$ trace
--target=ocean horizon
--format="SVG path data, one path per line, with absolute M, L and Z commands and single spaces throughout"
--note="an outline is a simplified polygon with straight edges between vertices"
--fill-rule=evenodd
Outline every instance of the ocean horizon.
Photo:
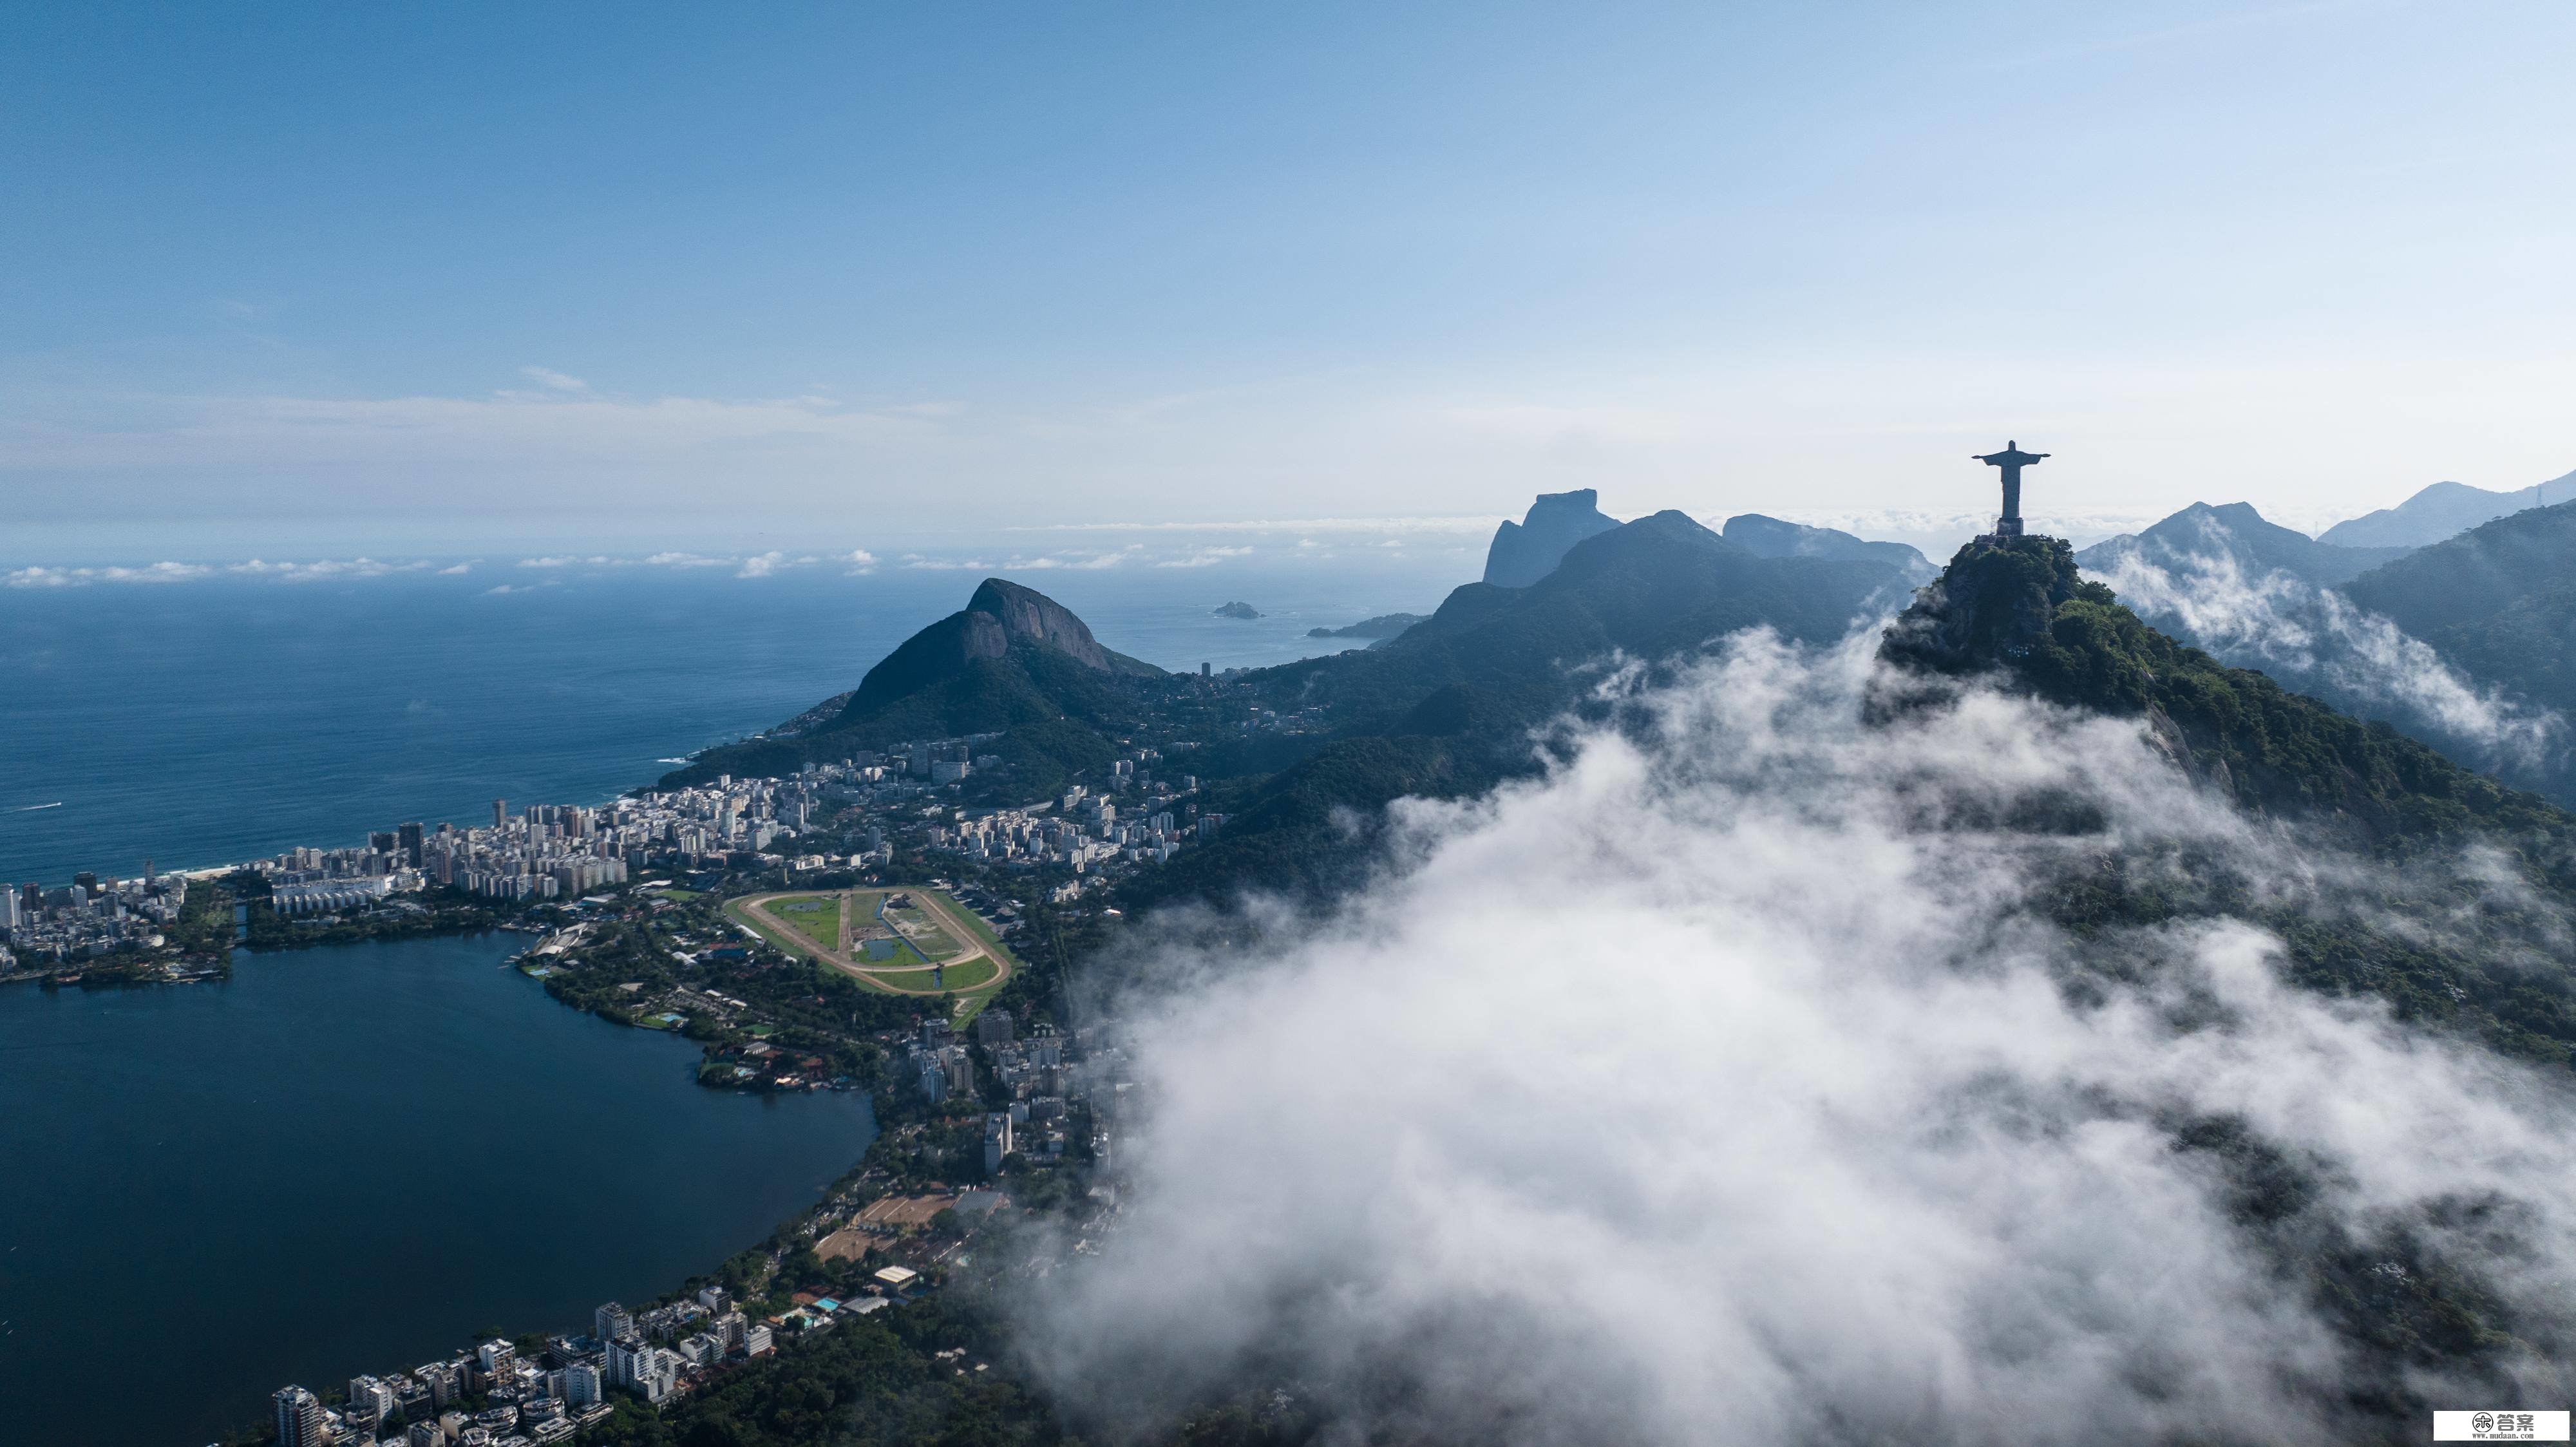
M 856 683 L 911 632 L 963 606 L 983 575 L 1006 576 L 1050 594 L 1082 616 L 1106 646 L 1173 670 L 1266 666 L 1354 645 L 1304 635 L 1389 611 L 1428 611 L 1478 571 L 1482 548 L 1444 537 L 1428 548 L 1346 548 L 1330 559 L 1223 557 L 1203 566 L 990 566 L 970 556 L 861 570 L 844 562 L 766 568 L 734 559 L 716 567 L 589 556 L 477 564 L 208 565 L 164 582 L 102 571 L 0 590 L 0 668 L 18 682 L 0 701 L 0 882 L 65 882 L 79 870 L 114 876 L 235 864 L 299 845 L 344 845 L 407 820 L 468 822 L 488 816 L 491 801 L 593 803 L 647 785 L 695 751 L 767 729 Z M 1240 599 L 1263 613 L 1253 621 L 1216 616 L 1216 606 Z

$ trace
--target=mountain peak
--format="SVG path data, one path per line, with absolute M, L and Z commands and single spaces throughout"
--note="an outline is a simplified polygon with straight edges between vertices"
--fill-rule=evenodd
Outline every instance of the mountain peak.
M 901 701 L 954 685 L 967 691 L 936 709 L 941 726 L 952 729 L 997 727 L 1062 710 L 1053 696 L 1093 675 L 1154 675 L 1162 670 L 1105 649 L 1072 611 L 1036 590 L 999 578 L 987 578 L 975 591 L 967 607 L 923 628 L 868 671 L 840 718 L 843 727 L 879 714 Z M 1041 686 L 1029 675 L 1032 668 L 1044 669 L 1050 681 Z
M 2196 576 L 2217 568 L 2232 568 L 2253 579 L 2282 570 L 2322 588 L 2340 584 L 2377 565 L 2404 554 L 2405 548 L 2361 547 L 2316 539 L 2263 518 L 2251 504 L 2240 502 L 2218 505 L 2196 502 L 2136 534 L 2126 534 L 2098 543 L 2075 555 L 2077 564 L 2093 574 L 2115 576 L 2123 565 L 2135 562 L 2157 567 L 2178 578 Z
M 2345 546 L 2426 546 L 2519 511 L 2566 501 L 2576 494 L 2576 472 L 2532 487 L 2508 492 L 2489 491 L 2454 481 L 2435 482 L 2398 505 L 2339 523 L 2321 535 L 2323 542 Z
M 1520 524 L 1507 520 L 1500 525 L 1490 547 L 1483 581 L 1496 587 L 1519 588 L 1530 586 L 1553 571 L 1575 544 L 1620 525 L 1597 509 L 1597 490 L 1587 488 L 1538 496 Z
M 2542 838 L 2554 879 L 2567 879 L 2567 816 L 2382 725 L 2365 724 L 2316 699 L 2291 692 L 2260 672 L 2227 667 L 2147 625 L 2104 585 L 2083 580 L 2064 541 L 2027 537 L 1970 543 L 1882 637 L 1880 660 L 1917 676 L 1995 673 L 2051 703 L 2143 719 L 2157 745 L 2182 768 L 2247 808 L 2307 817 L 2375 845 L 2399 837 L 2450 838 L 2478 831 Z M 1874 710 L 1884 719 L 1943 696 L 1943 690 L 1899 686 L 1881 693 Z
M 993 626 L 970 623 L 965 635 L 966 657 L 1000 657 L 1013 639 L 1022 639 L 1061 651 L 1089 667 L 1106 671 L 1113 667 L 1109 652 L 1098 643 L 1086 625 L 1067 608 L 1033 589 L 996 577 L 985 579 L 966 605 L 965 616 L 991 618 Z
M 2022 658 L 2047 634 L 2060 606 L 2079 596 L 2098 595 L 2098 601 L 2112 601 L 2110 589 L 2082 581 L 2070 544 L 2059 538 L 2030 534 L 1974 541 L 1963 546 L 1935 581 L 1924 588 L 1884 635 L 1879 653 L 1882 660 L 1919 670 L 1948 674 L 1976 672 Z

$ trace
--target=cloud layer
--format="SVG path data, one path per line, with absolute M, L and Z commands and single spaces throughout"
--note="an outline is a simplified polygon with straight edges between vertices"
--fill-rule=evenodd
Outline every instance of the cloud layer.
M 2353 712 L 2389 720 L 2484 768 L 2508 767 L 2527 773 L 2556 767 L 2568 749 L 2568 723 L 2554 711 L 2533 707 L 2492 686 L 2478 686 L 2393 622 L 2282 570 L 2254 577 L 2221 548 L 2188 555 L 2188 565 L 2172 571 L 2131 551 L 2101 578 L 2135 610 L 2156 620 L 2171 620 L 2197 644 L 2232 665 L 2262 669 L 2305 691 L 2322 692 Z
M 77 587 L 95 583 L 167 584 L 221 577 L 267 578 L 282 581 L 322 581 L 355 579 L 434 570 L 440 573 L 462 573 L 464 565 L 440 568 L 427 561 L 385 562 L 365 557 L 342 560 L 290 561 L 270 562 L 258 559 L 234 563 L 208 564 L 167 561 L 137 566 L 114 565 L 69 567 L 27 566 L 0 574 L 0 582 L 10 587 L 31 588 Z
M 1954 711 L 1897 729 L 1861 726 L 1868 641 L 1813 659 L 1753 639 L 1676 691 L 1652 699 L 1663 743 L 1588 737 L 1543 779 L 1468 805 L 1402 805 L 1405 845 L 1382 883 L 1320 921 L 1277 911 L 1251 944 L 1181 929 L 1145 950 L 1151 981 L 1132 998 L 1135 1119 L 1120 1126 L 1137 1186 L 1108 1241 L 1033 1291 L 1025 1337 L 1054 1388 L 1118 1431 L 1235 1381 L 1284 1388 L 1267 1406 L 1323 1419 L 1329 1441 L 1958 1443 L 2345 1440 L 2350 1390 L 2445 1389 L 2424 1367 L 2381 1381 L 2318 1309 L 2297 1273 L 2238 1222 L 2226 1170 L 2174 1141 L 2177 1121 L 2233 1121 L 2317 1183 L 2305 1230 L 2369 1245 L 2414 1222 L 2371 1279 L 2396 1293 L 2431 1258 L 2474 1254 L 2424 1221 L 2435 1198 L 2510 1202 L 2518 1253 L 2477 1257 L 2502 1310 L 2544 1344 L 2576 1274 L 2576 1116 L 2562 1087 L 2476 1051 L 2406 1033 L 2373 1004 L 2323 999 L 2282 983 L 2275 939 L 2242 919 L 2068 936 L 2022 910 L 2032 889 L 2091 856 L 2159 841 L 2229 862 L 2262 897 L 2312 904 L 2398 885 L 2353 862 L 2316 859 L 2190 789 L 2129 725 L 1974 693 Z M 2037 800 L 2076 801 L 2094 826 L 2047 835 L 1979 826 Z M 2497 1366 L 2536 1403 L 2576 1386 L 2543 1350 Z

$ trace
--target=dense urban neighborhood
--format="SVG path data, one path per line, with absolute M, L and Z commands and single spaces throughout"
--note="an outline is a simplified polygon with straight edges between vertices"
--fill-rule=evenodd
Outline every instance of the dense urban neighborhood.
M 1115 1218 L 1111 1163 L 1123 1053 L 1098 1035 L 1032 1016 L 1036 981 L 1121 918 L 1084 896 L 1216 833 L 1224 819 L 1197 806 L 1198 780 L 1137 747 L 1050 798 L 1006 806 L 961 804 L 978 740 L 961 736 L 806 765 L 793 775 L 642 790 L 600 806 L 494 804 L 486 821 L 395 825 L 354 846 L 297 848 L 241 866 L 8 889 L 6 954 L 18 977 L 64 988 L 113 988 L 222 978 L 234 951 L 447 931 L 523 931 L 512 964 L 563 1003 L 700 1044 L 700 1083 L 723 1090 L 868 1092 L 881 1134 L 827 1199 L 756 1248 L 652 1304 L 603 1306 L 587 1330 L 498 1337 L 442 1358 L 328 1383 L 277 1388 L 268 1420 L 231 1440 L 291 1444 L 552 1444 L 593 1428 L 613 1441 L 619 1409 L 656 1413 L 834 1329 L 876 1330 L 941 1289 L 980 1254 L 973 1246 L 1025 1217 L 1067 1217 L 1098 1233 Z

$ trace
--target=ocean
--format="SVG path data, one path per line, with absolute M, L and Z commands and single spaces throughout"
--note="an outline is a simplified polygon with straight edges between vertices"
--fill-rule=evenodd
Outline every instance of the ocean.
M 248 573 L 208 568 L 172 582 L 102 581 L 0 588 L 0 881 L 61 883 L 82 869 L 110 876 L 238 862 L 297 845 L 345 845 L 406 820 L 468 822 L 488 817 L 491 801 L 596 802 L 653 780 L 691 751 L 776 724 L 849 687 L 908 634 L 963 605 L 985 572 L 973 565 L 807 565 L 742 577 L 744 569 L 600 560 L 547 566 L 482 561 L 457 574 L 426 565 L 367 576 L 321 569 Z M 1429 612 L 1482 556 L 1453 542 L 1437 552 L 1310 561 L 1228 558 L 1213 566 L 1003 570 L 1075 609 L 1107 646 L 1173 669 L 1267 665 L 1352 645 L 1303 635 L 1389 611 Z M 1248 622 L 1212 613 L 1238 599 L 1265 614 Z

